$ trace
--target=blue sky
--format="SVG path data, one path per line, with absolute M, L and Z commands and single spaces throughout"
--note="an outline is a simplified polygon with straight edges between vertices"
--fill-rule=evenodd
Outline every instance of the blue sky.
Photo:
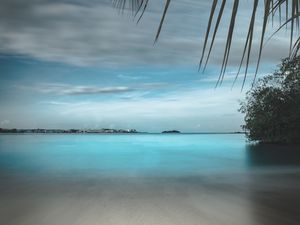
M 109 0 L 92 0 L 88 1 L 70 0 L 30 0 L 26 1 L 16 0 L 1 0 L 0 17 L 0 127 L 36 128 L 40 127 L 51 128 L 133 128 L 143 131 L 157 132 L 167 129 L 177 129 L 188 132 L 207 131 L 233 131 L 240 130 L 240 126 L 243 122 L 243 116 L 237 110 L 252 80 L 255 60 L 251 62 L 249 76 L 245 90 L 240 92 L 241 78 L 232 91 L 231 86 L 236 72 L 244 42 L 249 16 L 240 17 L 235 34 L 229 65 L 223 85 L 216 89 L 214 88 L 219 73 L 226 33 L 226 26 L 221 27 L 208 69 L 203 74 L 197 71 L 210 5 L 210 1 L 198 0 L 173 0 L 159 40 L 154 46 L 153 42 L 163 6 L 163 1 L 155 0 L 150 1 L 149 9 L 137 26 L 129 12 L 121 14 L 113 8 Z M 288 35 L 282 31 L 265 47 L 259 77 L 272 72 L 283 57 L 288 55 Z M 251 13 L 247 2 L 242 2 L 240 15 L 247 15 Z M 259 36 L 255 36 L 253 58 L 257 52 Z M 258 22 L 257 31 L 261 28 Z

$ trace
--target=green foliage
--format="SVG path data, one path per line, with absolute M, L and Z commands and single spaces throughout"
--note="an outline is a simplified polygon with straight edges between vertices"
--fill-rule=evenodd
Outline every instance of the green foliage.
M 300 56 L 290 59 L 284 59 L 278 70 L 271 74 L 257 81 L 252 90 L 247 92 L 246 101 L 241 104 L 240 112 L 245 113 L 245 124 L 243 127 L 247 133 L 248 139 L 263 142 L 286 143 L 300 143 Z

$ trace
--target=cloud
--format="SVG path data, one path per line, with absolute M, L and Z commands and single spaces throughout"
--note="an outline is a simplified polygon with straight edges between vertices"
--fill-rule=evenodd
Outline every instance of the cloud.
M 134 128 L 143 131 L 153 131 L 157 132 L 167 129 L 176 129 L 184 131 L 230 131 L 239 130 L 240 126 L 243 122 L 242 116 L 237 110 L 239 107 L 239 100 L 243 100 L 245 96 L 238 88 L 230 91 L 230 87 L 223 86 L 216 89 L 211 89 L 203 86 L 199 89 L 198 85 L 172 88 L 166 88 L 169 84 L 159 83 L 147 83 L 129 86 L 125 86 L 124 92 L 120 92 L 119 86 L 101 86 L 78 85 L 48 83 L 42 83 L 30 86 L 15 86 L 18 99 L 20 100 L 17 104 L 12 101 L 3 104 L 0 113 L 0 121 L 9 118 L 12 122 L 6 126 L 22 128 L 30 127 L 61 128 L 83 128 L 108 127 L 112 124 L 119 128 Z M 111 91 L 110 93 L 102 93 L 103 89 Z M 135 90 L 126 92 L 125 90 Z M 25 99 L 29 96 L 29 100 Z M 118 92 L 112 92 L 114 90 Z
M 144 76 L 137 76 L 129 75 L 119 74 L 116 76 L 120 79 L 127 80 L 141 80 L 147 78 Z
M 77 123 L 76 121 L 87 124 L 97 124 L 104 127 L 113 122 L 118 127 L 132 127 L 147 131 L 160 131 L 160 129 L 176 128 L 187 131 L 220 131 L 239 130 L 242 123 L 242 115 L 238 113 L 239 103 L 244 97 L 239 90 L 231 92 L 223 88 L 215 90 L 187 90 L 164 96 L 149 98 L 140 97 L 133 101 L 125 99 L 121 100 L 116 100 L 112 99 L 105 101 L 95 101 L 63 102 L 44 102 L 58 118 L 63 119 L 70 123 Z
M 127 93 L 135 91 L 140 91 L 140 90 L 144 91 L 156 89 L 168 86 L 168 84 L 164 83 L 144 83 L 134 86 L 131 87 L 127 86 L 109 86 L 105 87 L 77 85 L 61 84 L 51 83 L 47 83 L 49 84 L 38 84 L 31 86 L 15 86 L 15 88 L 37 92 L 45 94 L 64 95 L 91 95 L 108 94 Z
M 110 0 L 96 0 L 83 1 L 75 0 L 25 0 L 1 0 L 0 17 L 0 53 L 25 56 L 40 60 L 70 64 L 78 66 L 102 66 L 110 67 L 152 65 L 163 66 L 197 65 L 200 56 L 202 41 L 205 31 L 211 2 L 204 0 L 192 0 L 172 1 L 159 41 L 154 47 L 153 42 L 162 13 L 163 1 L 155 0 L 150 0 L 148 9 L 140 23 L 136 25 L 130 13 L 118 14 L 117 10 L 112 7 Z M 238 29 L 235 33 L 233 46 L 230 60 L 230 64 L 238 64 L 245 40 L 245 36 L 248 23 L 248 15 L 252 11 L 244 5 L 250 3 L 241 3 L 241 14 L 245 15 L 239 18 Z M 264 59 L 271 61 L 276 61 L 287 54 L 288 40 L 285 36 L 278 36 L 280 41 L 270 42 L 264 53 Z M 218 64 L 221 60 L 224 52 L 224 46 L 227 26 L 221 26 L 210 63 Z M 253 47 L 254 51 L 258 50 L 259 37 L 255 35 Z M 259 33 L 260 26 L 255 33 Z
M 2 120 L 0 123 L 1 126 L 4 126 L 10 124 L 10 120 Z
M 232 105 L 239 105 L 239 100 L 244 98 L 242 93 L 238 90 L 234 91 L 229 91 L 225 88 L 221 88 L 216 90 L 207 89 L 201 90 L 193 89 L 195 90 L 187 90 L 163 96 L 148 98 L 140 97 L 135 99 L 135 101 L 131 101 L 126 99 L 120 100 L 111 99 L 104 102 L 92 101 L 63 102 L 55 101 L 48 101 L 47 104 L 61 106 L 61 113 L 71 115 L 86 115 L 103 116 L 109 117 L 114 119 L 128 117 L 142 116 L 158 118 L 179 117 L 184 118 L 207 115 L 209 111 L 209 116 L 218 115 L 232 115 L 237 113 L 236 108 L 232 107 Z M 65 105 L 68 109 L 63 109 Z

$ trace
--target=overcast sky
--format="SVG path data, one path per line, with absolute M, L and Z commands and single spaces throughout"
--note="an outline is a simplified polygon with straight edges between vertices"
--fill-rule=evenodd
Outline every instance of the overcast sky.
M 245 39 L 251 11 L 251 1 L 241 1 L 240 12 L 228 69 L 222 86 L 214 89 L 219 72 L 226 39 L 227 27 L 225 23 L 221 26 L 208 68 L 204 73 L 199 73 L 197 69 L 207 23 L 211 1 L 203 0 L 172 0 L 159 41 L 153 46 L 155 34 L 159 23 L 164 1 L 151 0 L 148 9 L 138 25 L 130 12 L 119 13 L 117 9 L 113 8 L 110 0 L 0 0 L 0 127 L 36 128 L 40 127 L 51 128 L 133 128 L 143 131 L 157 132 L 167 129 L 177 129 L 188 132 L 205 131 L 233 131 L 240 130 L 240 126 L 243 122 L 243 116 L 237 110 L 252 80 L 261 26 L 258 21 L 254 39 L 254 49 L 247 86 L 243 92 L 240 91 L 241 78 L 234 89 L 230 90 L 237 68 Z M 271 40 L 264 50 L 262 64 L 258 75 L 262 76 L 273 71 L 282 58 L 288 56 L 288 35 L 283 31 Z M 272 30 L 270 26 L 268 35 Z

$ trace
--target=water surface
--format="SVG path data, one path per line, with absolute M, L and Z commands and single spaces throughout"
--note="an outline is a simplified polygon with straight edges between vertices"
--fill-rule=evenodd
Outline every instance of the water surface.
M 10 225 L 37 225 L 100 224 L 107 225 L 164 224 L 242 225 L 287 225 L 300 224 L 300 162 L 298 146 L 264 145 L 254 146 L 246 142 L 244 135 L 238 134 L 204 134 L 187 135 L 183 134 L 85 135 L 29 135 L 0 135 L 0 223 Z
M 146 134 L 148 135 L 0 135 L 0 165 L 2 170 L 14 173 L 26 173 L 32 175 L 52 176 L 65 175 L 77 175 L 89 176 L 94 175 L 111 176 L 192 176 L 205 173 L 228 172 L 241 171 L 247 169 L 247 152 L 245 148 L 245 140 L 243 135 L 178 135 L 174 134 L 154 135 Z

